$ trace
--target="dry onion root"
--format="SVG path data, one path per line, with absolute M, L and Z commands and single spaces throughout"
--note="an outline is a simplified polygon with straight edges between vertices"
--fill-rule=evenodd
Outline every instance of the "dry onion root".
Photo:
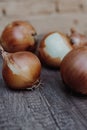
M 25 50 L 33 51 L 35 49 L 36 43 L 35 34 L 36 36 L 36 31 L 34 27 L 28 22 L 24 21 L 15 21 L 13 22 L 5 27 L 5 28 L 2 33 L 1 37 L 0 41 L 1 39 L 1 44 L 5 51 L 10 52 L 27 51 Z
M 3 78 L 5 82 L 10 88 L 15 89 L 24 89 L 29 88 L 27 89 L 31 88 L 29 89 L 36 87 L 40 84 L 40 78 L 41 68 L 41 64 L 37 56 L 30 52 L 26 52 L 24 51 L 22 52 L 8 53 L 3 50 L 1 46 L 0 49 L 0 51 L 3 58 L 3 67 L 2 72 Z
M 81 47 L 74 49 L 65 56 L 61 64 L 60 70 L 62 78 L 65 84 L 69 87 L 76 92 L 83 94 L 86 94 L 87 96 L 87 46 L 82 46 L 84 47 Z
M 72 47 L 70 43 L 68 38 L 63 34 L 58 32 L 54 32 L 47 34 L 42 40 L 39 47 L 39 54 L 41 61 L 45 63 L 47 65 L 51 67 L 56 68 L 60 67 L 60 64 L 62 60 L 67 53 L 72 50 Z

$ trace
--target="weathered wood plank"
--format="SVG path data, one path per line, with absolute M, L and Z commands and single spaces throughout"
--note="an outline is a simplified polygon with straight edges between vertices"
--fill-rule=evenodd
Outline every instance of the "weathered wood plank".
M 38 89 L 36 91 L 30 92 L 27 91 L 23 92 L 14 92 L 6 89 L 4 84 L 1 81 L 2 85 L 3 85 L 1 89 L 0 96 L 0 129 L 4 129 L 11 130 L 16 129 L 14 128 L 26 130 L 26 129 L 35 130 L 33 129 L 40 130 L 45 130 L 43 129 L 50 130 L 55 130 L 57 127 L 54 120 L 53 120 L 51 115 L 44 101 L 40 97 Z M 1 93 L 3 93 L 2 95 L 1 97 Z
M 60 12 L 79 12 L 84 11 L 84 10 L 87 5 L 84 7 L 84 6 L 86 2 L 86 0 L 60 0 L 57 5 L 58 5 L 58 8 Z
M 86 110 L 87 106 L 87 96 L 73 95 L 75 94 L 71 95 L 71 101 L 76 108 L 80 116 L 82 116 L 82 118 L 84 118 L 87 123 L 87 108 Z
M 31 17 L 26 16 L 22 17 L 23 16 L 4 17 L 0 17 L 0 33 L 1 33 L 5 26 L 9 23 L 11 23 L 11 21 L 18 20 L 23 20 L 30 21 L 36 29 L 39 35 L 40 34 L 47 33 L 51 31 L 60 31 L 66 33 L 68 33 L 69 32 L 71 27 L 74 27 L 79 31 L 83 33 L 87 34 L 87 23 L 86 18 L 87 20 L 87 15 L 84 13 L 66 13 L 64 14 L 58 14 L 48 15 L 44 16 L 46 15 L 40 16 L 29 16 Z
M 0 16 L 3 16 L 4 14 L 3 12 L 5 11 L 5 13 L 7 16 L 18 15 L 36 15 L 47 14 L 58 13 L 73 12 L 87 12 L 87 1 L 85 0 L 50 0 L 52 1 L 48 0 L 35 0 L 37 1 L 33 0 L 28 0 L 30 1 L 26 0 L 27 1 L 19 0 L 0 0 Z
M 82 7 L 84 12 L 87 12 L 87 0 L 83 0 L 83 3 L 81 7 Z
M 51 70 L 46 70 L 48 71 L 44 70 L 46 72 L 43 72 L 43 76 L 41 77 L 45 77 L 43 81 L 44 81 L 44 89 L 41 90 L 41 92 L 42 96 L 48 105 L 49 109 L 53 115 L 61 130 L 74 130 L 72 129 L 77 130 L 77 129 L 81 130 L 79 129 L 83 130 L 82 129 L 86 130 L 87 128 L 86 119 L 78 112 L 80 108 L 79 109 L 79 105 L 77 110 L 76 106 L 71 102 L 73 101 L 69 98 L 72 96 L 68 95 L 70 94 L 65 92 L 67 92 L 65 88 L 65 87 L 60 79 L 61 79 L 60 75 L 58 71 L 56 72 L 55 72 Z M 86 109 L 87 105 L 87 104 L 85 104 L 85 108 L 83 109 Z M 82 106 L 84 105 L 80 106 L 80 107 L 84 107 Z M 80 104 L 80 99 L 79 102 Z M 50 72 L 51 71 L 51 74 Z
M 0 2 L 0 16 L 6 15 L 9 16 L 14 16 L 12 15 L 21 16 L 19 15 L 23 16 L 27 15 L 29 17 L 31 15 L 36 15 L 49 14 L 55 12 L 55 5 L 54 0 L 50 1 L 51 0 L 43 0 L 45 1 L 41 0 L 35 0 L 37 1 L 33 0 L 26 0 L 25 2 L 22 0 L 23 1 L 12 0 L 8 1 Z M 52 7 L 50 8 L 47 7 Z

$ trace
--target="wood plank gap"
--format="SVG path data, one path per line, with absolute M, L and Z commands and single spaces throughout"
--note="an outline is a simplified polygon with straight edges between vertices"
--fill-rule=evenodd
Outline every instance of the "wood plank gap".
M 57 125 L 58 129 L 61 130 L 60 126 L 59 126 L 57 121 L 55 117 L 54 116 L 54 111 L 49 108 L 51 108 L 50 104 L 44 94 L 42 97 L 42 93 L 39 88 L 39 92 L 41 93 L 39 93 L 42 100 L 44 100 L 48 108 L 48 110 L 49 110 L 51 115 L 54 120 L 56 125 Z

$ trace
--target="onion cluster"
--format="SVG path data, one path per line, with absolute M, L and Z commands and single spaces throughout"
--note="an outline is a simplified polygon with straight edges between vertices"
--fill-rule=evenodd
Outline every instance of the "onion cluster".
M 15 21 L 8 25 L 7 25 L 2 33 L 1 38 L 0 52 L 3 58 L 3 62 L 2 75 L 5 82 L 10 88 L 15 89 L 26 89 L 26 88 L 30 89 L 34 88 L 38 86 L 40 81 L 41 65 L 40 61 L 36 55 L 31 52 L 28 52 L 33 50 L 35 47 L 36 42 L 35 39 L 36 32 L 34 28 L 30 23 L 23 21 Z M 29 50 L 29 51 L 27 51 L 25 50 Z
M 87 94 L 87 37 L 84 35 L 79 33 L 72 29 L 71 30 L 71 35 L 69 36 L 71 43 L 73 47 L 73 50 L 68 53 L 63 59 L 60 66 L 60 71 L 62 79 L 66 85 L 76 92 L 83 94 Z
M 2 75 L 5 82 L 10 88 L 15 89 L 27 89 L 25 88 L 31 89 L 38 86 L 40 82 L 41 66 L 41 64 L 40 59 L 44 64 L 50 67 L 56 68 L 60 68 L 61 77 L 65 84 L 71 88 L 76 92 L 84 94 L 87 94 L 87 38 L 86 36 L 76 32 L 76 31 L 72 29 L 71 34 L 68 38 L 65 34 L 58 32 L 52 32 L 45 35 L 41 41 L 38 49 L 40 60 L 37 56 L 31 52 L 28 51 L 34 51 L 35 48 L 36 50 L 36 40 L 35 38 L 36 32 L 34 28 L 30 23 L 23 21 L 15 21 L 8 25 L 7 25 L 2 33 L 0 41 L 0 52 L 3 58 L 3 62 Z

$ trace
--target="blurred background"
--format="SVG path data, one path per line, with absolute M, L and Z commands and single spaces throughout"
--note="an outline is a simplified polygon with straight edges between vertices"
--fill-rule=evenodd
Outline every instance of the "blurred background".
M 57 30 L 66 33 L 68 33 L 71 27 L 77 28 L 76 29 L 77 31 L 81 31 L 81 32 L 86 34 L 87 36 L 87 0 L 0 0 L 0 33 L 1 33 L 5 26 L 12 21 L 17 20 L 21 20 L 30 21 L 36 29 L 39 35 L 40 34 L 46 33 L 48 32 Z

